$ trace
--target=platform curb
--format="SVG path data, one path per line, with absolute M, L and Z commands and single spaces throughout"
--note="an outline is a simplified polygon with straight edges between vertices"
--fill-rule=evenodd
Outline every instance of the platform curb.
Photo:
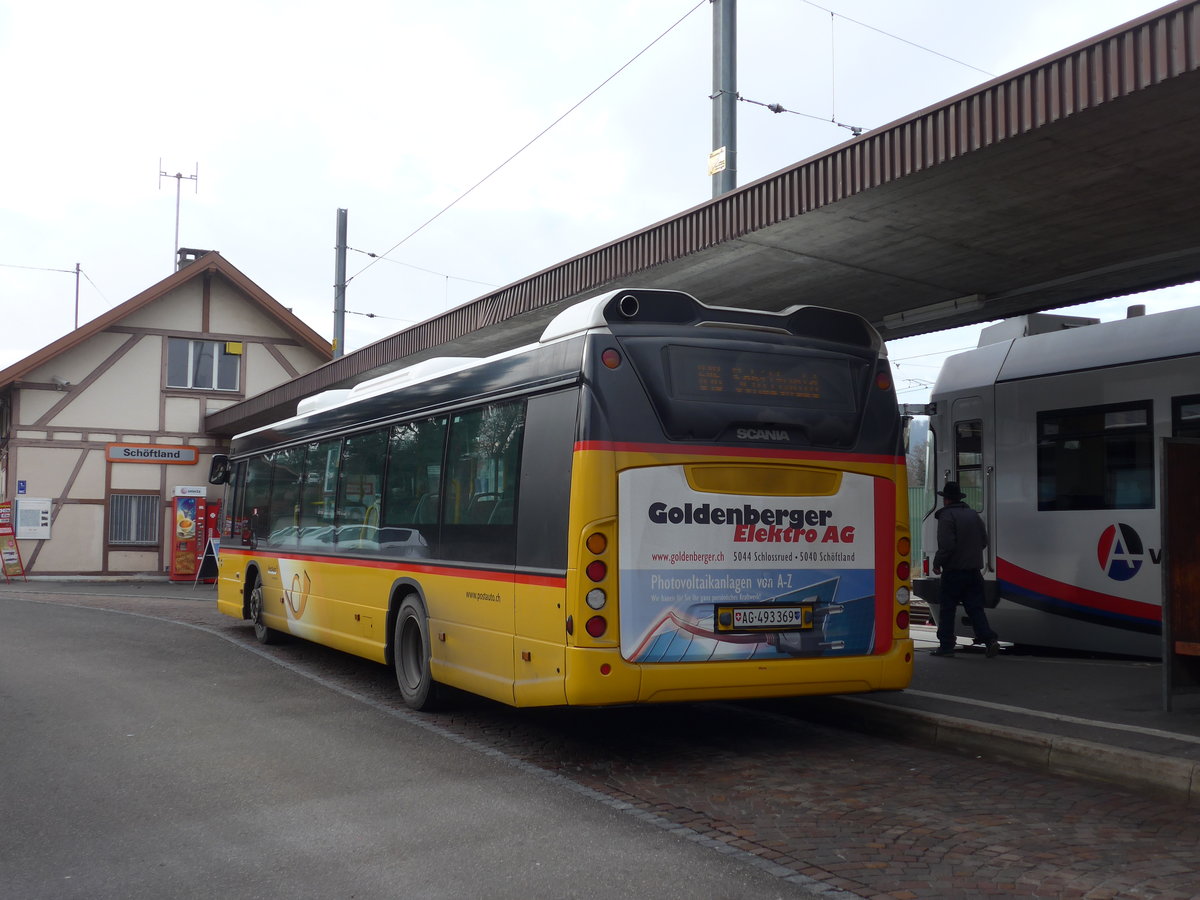
M 1170 795 L 1185 803 L 1200 805 L 1200 762 L 1101 744 L 1086 740 L 985 723 L 944 714 L 898 707 L 863 697 L 833 697 L 810 705 L 810 710 L 829 724 L 967 754 L 1015 763 L 1051 773 L 1114 783 L 1131 788 Z

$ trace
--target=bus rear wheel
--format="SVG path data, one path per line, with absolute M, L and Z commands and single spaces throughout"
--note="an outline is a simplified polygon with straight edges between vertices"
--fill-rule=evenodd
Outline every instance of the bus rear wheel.
M 437 686 L 430 673 L 430 644 L 428 630 L 428 619 L 420 599 L 411 594 L 403 598 L 398 611 L 395 626 L 393 652 L 396 675 L 401 694 L 406 705 L 415 710 L 428 710 L 436 707 L 438 699 Z
M 261 644 L 267 645 L 279 642 L 282 636 L 280 632 L 267 626 L 263 619 L 263 613 L 265 601 L 264 592 L 261 576 L 256 573 L 249 596 L 248 605 L 248 616 L 253 624 L 256 640 Z

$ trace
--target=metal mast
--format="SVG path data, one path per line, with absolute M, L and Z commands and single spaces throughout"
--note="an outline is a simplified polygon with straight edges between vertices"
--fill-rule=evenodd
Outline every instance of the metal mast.
M 736 0 L 713 0 L 713 112 L 713 149 L 709 159 L 709 170 L 712 180 L 714 198 L 733 190 L 737 185 L 736 170 L 737 147 L 736 128 Z
M 337 211 L 336 226 L 335 279 L 335 292 L 333 358 L 341 357 L 344 353 L 346 269 L 348 210 L 339 208 Z
M 162 162 L 160 157 L 159 186 L 161 190 L 161 182 L 163 177 L 175 178 L 177 182 L 177 189 L 175 223 L 174 242 L 172 260 L 172 270 L 176 269 L 178 265 L 180 206 L 181 184 L 182 180 L 193 180 L 196 184 L 194 192 L 198 193 L 198 162 L 196 165 L 194 174 L 190 176 L 184 176 L 179 172 L 171 174 L 162 169 Z

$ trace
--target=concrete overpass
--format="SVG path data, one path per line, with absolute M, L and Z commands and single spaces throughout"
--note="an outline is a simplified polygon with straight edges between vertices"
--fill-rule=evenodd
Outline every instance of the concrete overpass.
M 563 305 L 620 285 L 685 289 L 708 303 L 770 310 L 804 302 L 853 310 L 873 322 L 889 339 L 1197 280 L 1200 268 L 1200 0 L 1180 0 L 1140 19 L 882 127 L 692 209 L 525 278 L 342 358 L 279 388 L 206 417 L 213 434 L 231 434 L 293 414 L 297 400 L 326 389 L 348 386 L 434 355 L 486 355 L 536 339 L 543 326 Z

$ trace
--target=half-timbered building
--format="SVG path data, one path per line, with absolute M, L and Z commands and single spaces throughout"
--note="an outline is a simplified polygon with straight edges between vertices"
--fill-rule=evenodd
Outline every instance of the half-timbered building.
M 219 491 L 206 485 L 209 463 L 223 442 L 204 433 L 204 416 L 313 370 L 331 358 L 331 345 L 218 253 L 180 249 L 179 267 L 171 276 L 0 372 L 0 480 L 5 498 L 14 501 L 14 521 L 25 574 L 36 576 L 161 576 L 169 569 L 174 547 L 173 497 L 181 493 L 216 501 Z

